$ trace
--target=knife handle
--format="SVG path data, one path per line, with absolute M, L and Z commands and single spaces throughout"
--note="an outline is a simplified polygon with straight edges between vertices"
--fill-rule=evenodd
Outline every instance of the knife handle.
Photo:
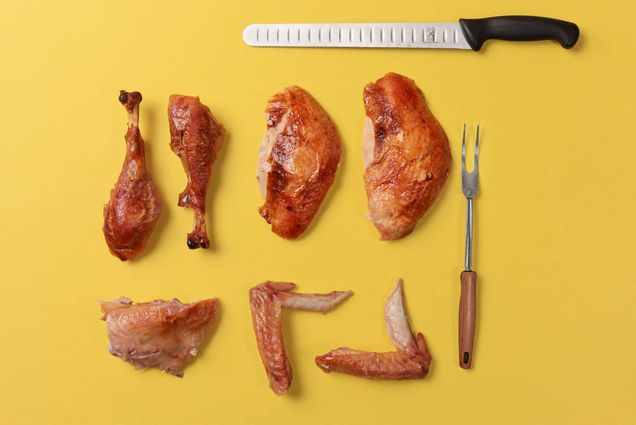
M 477 274 L 473 271 L 463 271 L 460 276 L 461 286 L 461 290 L 459 316 L 459 364 L 461 368 L 466 369 L 471 368 L 473 356 L 473 349 L 475 329 L 476 313 L 476 294 Z
M 502 16 L 477 19 L 459 19 L 462 31 L 470 47 L 475 51 L 479 51 L 486 40 L 495 39 L 513 41 L 526 41 L 549 40 L 558 41 L 562 47 L 569 49 L 575 45 L 579 36 L 579 28 L 575 23 L 545 17 L 527 16 Z

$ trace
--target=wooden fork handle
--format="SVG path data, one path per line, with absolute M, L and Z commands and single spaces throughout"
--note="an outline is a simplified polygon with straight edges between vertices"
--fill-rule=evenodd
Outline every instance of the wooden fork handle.
M 476 296 L 477 274 L 473 271 L 463 271 L 460 276 L 461 286 L 461 290 L 459 316 L 459 363 L 461 368 L 467 369 L 471 368 L 473 357 L 473 350 L 475 330 L 476 312 Z

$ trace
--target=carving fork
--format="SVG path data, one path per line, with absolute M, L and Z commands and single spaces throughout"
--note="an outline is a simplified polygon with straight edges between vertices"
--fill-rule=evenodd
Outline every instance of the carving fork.
M 461 290 L 459 313 L 459 366 L 464 369 L 471 368 L 473 357 L 473 350 L 476 315 L 476 296 L 477 274 L 472 269 L 473 231 L 473 201 L 478 191 L 478 169 L 479 147 L 479 123 L 477 126 L 473 170 L 468 172 L 466 166 L 466 124 L 464 124 L 462 143 L 462 191 L 467 201 L 466 243 L 465 250 L 465 260 L 464 271 L 460 274 Z

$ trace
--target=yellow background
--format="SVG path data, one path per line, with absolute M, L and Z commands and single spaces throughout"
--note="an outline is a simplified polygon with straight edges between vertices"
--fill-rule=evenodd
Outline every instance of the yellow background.
M 0 297 L 0 424 L 463 424 L 636 424 L 635 194 L 635 10 L 634 1 L 534 1 L 524 4 L 499 1 L 224 1 L 180 1 L 4 2 L 0 19 Z M 361 88 L 391 70 L 414 78 L 449 136 L 454 162 L 445 191 L 411 236 L 396 242 L 380 242 L 375 228 L 364 218 L 366 200 L 362 179 L 361 138 L 364 119 Z M 345 149 L 335 185 L 306 236 L 292 243 L 275 236 L 256 211 L 261 202 L 255 176 L 257 153 L 265 126 L 263 111 L 268 97 L 291 83 L 308 89 L 335 120 Z M 242 44 L 242 28 L 251 22 L 340 21 L 453 21 L 459 18 L 521 13 L 552 16 L 578 22 L 582 32 L 578 46 L 569 52 L 550 42 L 523 44 L 491 42 L 481 51 L 255 49 Z M 217 296 L 223 305 L 218 330 L 182 380 L 156 371 L 138 371 L 108 354 L 105 328 L 97 301 L 123 295 L 139 301 L 176 297 L 186 302 Z M 148 163 L 167 206 L 145 255 L 133 263 L 121 263 L 109 254 L 102 235 L 102 209 L 123 162 L 126 115 L 117 98 L 119 88 L 143 92 L 140 126 L 148 147 Z M 172 93 L 199 95 L 228 129 L 229 139 L 214 169 L 209 215 L 213 249 L 190 252 L 185 243 L 193 212 L 175 206 L 186 179 L 178 159 L 168 148 L 167 98 Z M 425 381 L 374 382 L 343 375 L 326 375 L 315 366 L 313 357 L 341 345 L 370 350 L 392 350 L 384 329 L 382 310 L 385 299 L 398 276 L 403 276 L 412 329 L 426 333 L 435 362 Z M 295 377 L 291 394 L 277 398 L 270 390 L 254 343 L 247 289 L 266 279 L 294 281 L 304 293 L 352 288 L 356 295 L 329 315 L 287 312 L 285 332 Z M 464 244 L 464 202 L 460 190 L 460 135 L 463 122 L 483 125 L 480 195 L 476 202 L 476 269 L 480 275 L 478 333 L 473 371 L 457 368 L 457 313 Z

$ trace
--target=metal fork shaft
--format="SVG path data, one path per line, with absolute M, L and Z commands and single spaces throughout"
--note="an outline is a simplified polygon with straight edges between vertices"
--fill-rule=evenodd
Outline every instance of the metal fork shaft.
M 466 233 L 465 260 L 465 271 L 472 271 L 472 261 L 473 239 L 473 198 L 467 198 L 467 210 Z

